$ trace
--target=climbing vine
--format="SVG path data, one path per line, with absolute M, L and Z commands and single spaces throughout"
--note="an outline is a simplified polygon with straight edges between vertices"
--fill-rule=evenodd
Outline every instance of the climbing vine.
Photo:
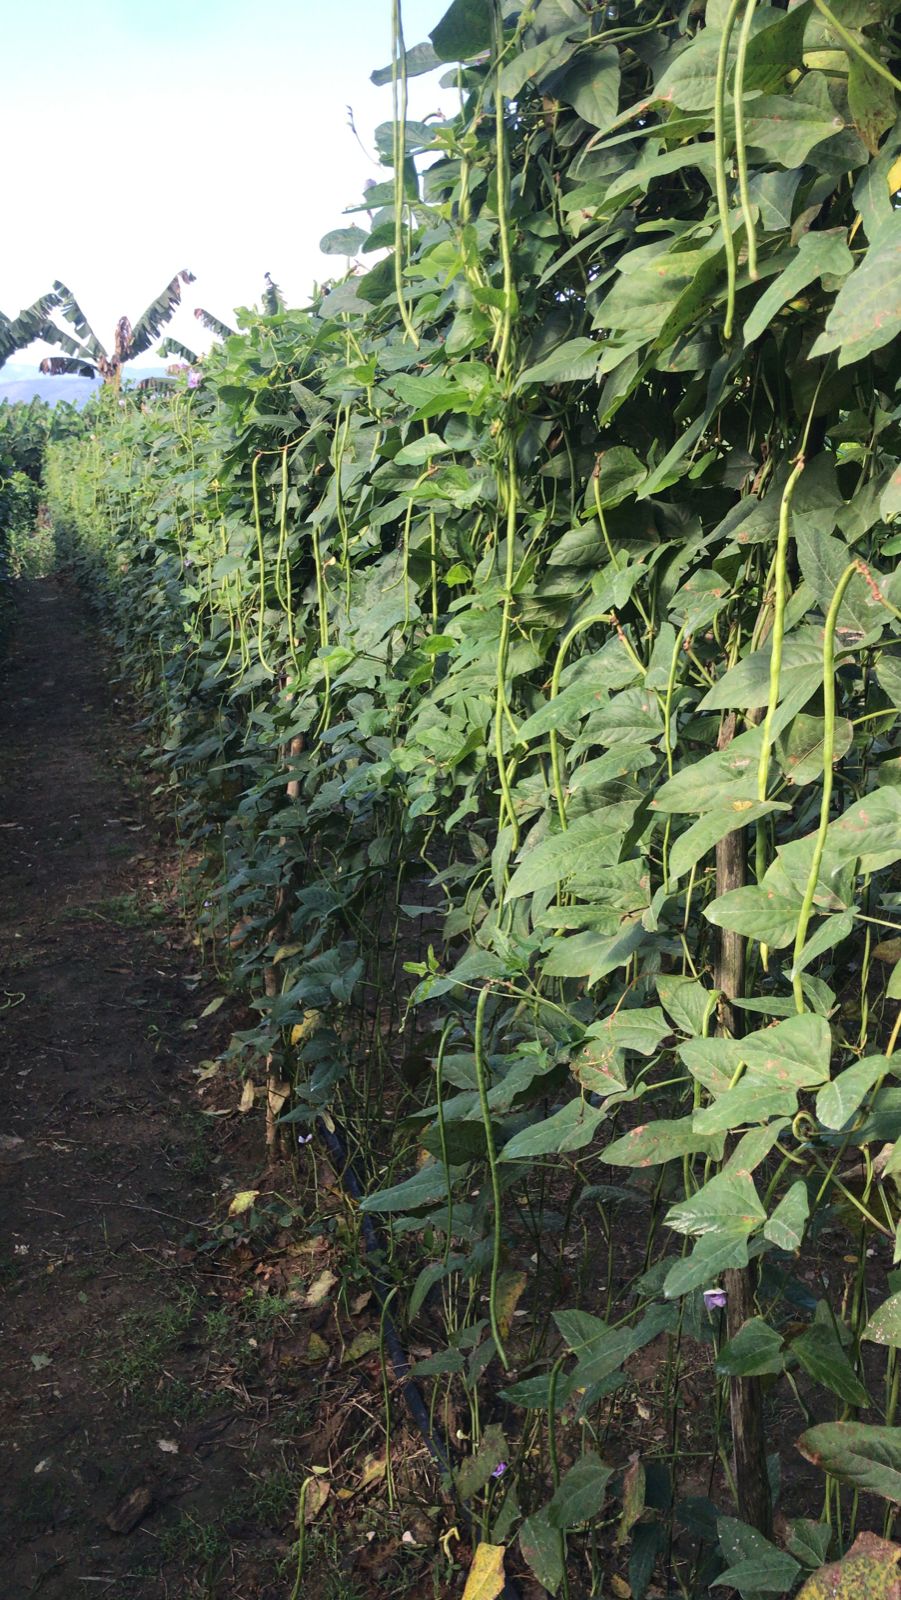
M 52 445 L 47 476 L 59 540 L 108 614 L 155 729 L 151 748 L 195 861 L 199 924 L 259 1019 L 234 1037 L 230 1056 L 260 1080 L 283 1137 L 339 1122 L 369 1185 L 361 1211 L 385 1222 L 395 1317 L 439 1309 L 445 1340 L 417 1369 L 434 1388 L 434 1417 L 467 1407 L 457 1489 L 550 1592 L 598 1593 L 615 1538 L 632 1592 L 790 1592 L 862 1528 L 890 1533 L 901 1475 L 896 1348 L 901 1339 L 900 1090 L 893 1084 L 901 979 L 900 531 L 901 128 L 895 14 L 878 0 L 589 6 L 570 0 L 456 0 L 425 43 L 406 50 L 399 3 L 391 1 L 393 119 L 380 143 L 386 175 L 324 246 L 358 264 L 301 311 L 250 312 L 204 362 L 201 386 L 169 398 L 95 402 L 94 437 Z M 436 69 L 461 97 L 454 119 L 406 120 L 406 78 Z M 689 1420 L 682 1397 L 689 1368 L 709 1386 L 703 1424 Z M 630 1408 L 640 1352 L 657 1356 L 636 1429 Z M 817 1499 L 793 1468 L 799 1453 L 822 1471 Z

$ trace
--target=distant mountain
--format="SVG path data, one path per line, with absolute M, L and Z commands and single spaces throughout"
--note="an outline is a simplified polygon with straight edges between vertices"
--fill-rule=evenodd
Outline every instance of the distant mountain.
M 81 409 L 103 380 L 68 375 L 54 376 L 41 374 L 36 367 L 8 362 L 0 371 L 0 404 L 6 399 L 11 405 L 18 402 L 27 403 L 36 397 L 54 407 L 61 399 Z M 136 383 L 144 378 L 165 376 L 166 369 L 162 363 L 150 366 L 131 367 L 123 373 L 125 384 Z
M 27 403 L 36 398 L 54 407 L 59 401 L 68 401 L 81 410 L 102 380 L 73 376 L 53 376 L 37 374 L 29 377 L 6 379 L 0 375 L 0 403 L 7 400 L 11 405 L 18 402 Z

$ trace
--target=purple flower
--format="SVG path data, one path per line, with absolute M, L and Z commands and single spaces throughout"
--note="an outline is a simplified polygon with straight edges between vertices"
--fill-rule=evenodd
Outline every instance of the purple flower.
M 298 1143 L 301 1145 L 305 1145 L 311 1142 L 314 1136 L 312 1133 L 306 1135 L 300 1134 L 298 1136 Z
M 191 368 L 188 373 L 187 381 L 189 389 L 194 389 L 200 386 L 202 382 L 202 374 Z
M 497 1479 L 503 1476 L 507 1469 L 507 1463 L 502 1461 L 495 1468 L 491 1473 L 492 1478 Z
M 703 1292 L 703 1296 L 705 1307 L 709 1310 L 725 1308 L 727 1301 L 726 1291 L 719 1287 L 714 1287 Z

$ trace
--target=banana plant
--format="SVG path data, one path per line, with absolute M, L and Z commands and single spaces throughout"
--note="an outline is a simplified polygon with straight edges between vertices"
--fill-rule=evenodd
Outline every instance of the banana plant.
M 46 357 L 40 364 L 41 373 L 98 376 L 115 387 L 119 386 L 122 366 L 150 348 L 181 302 L 181 286 L 195 281 L 193 274 L 186 269 L 177 273 L 133 326 L 125 315 L 116 324 L 112 351 L 108 352 L 92 329 L 71 290 L 59 280 L 54 283 L 53 290 L 14 319 L 2 318 L 0 322 L 0 367 L 15 350 L 25 349 L 36 337 L 62 348 L 64 355 Z M 57 311 L 75 329 L 75 338 L 53 320 L 51 313 Z
M 11 356 L 28 345 L 35 339 L 43 336 L 49 313 L 59 305 L 59 296 L 54 290 L 40 298 L 30 306 L 22 309 L 16 318 L 10 318 L 0 311 L 0 369 Z

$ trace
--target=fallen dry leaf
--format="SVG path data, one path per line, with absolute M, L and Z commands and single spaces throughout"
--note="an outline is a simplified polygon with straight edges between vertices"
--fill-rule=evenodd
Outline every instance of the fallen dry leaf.
M 338 1280 L 336 1274 L 326 1268 L 316 1277 L 305 1295 L 303 1304 L 308 1310 L 321 1305 Z
M 320 1477 L 315 1477 L 307 1480 L 306 1491 L 304 1497 L 304 1524 L 309 1525 L 321 1511 L 331 1492 L 331 1487 L 328 1481 Z
M 465 1586 L 463 1600 L 495 1600 L 501 1593 L 505 1585 L 504 1564 L 505 1547 L 482 1542 L 476 1548 Z

